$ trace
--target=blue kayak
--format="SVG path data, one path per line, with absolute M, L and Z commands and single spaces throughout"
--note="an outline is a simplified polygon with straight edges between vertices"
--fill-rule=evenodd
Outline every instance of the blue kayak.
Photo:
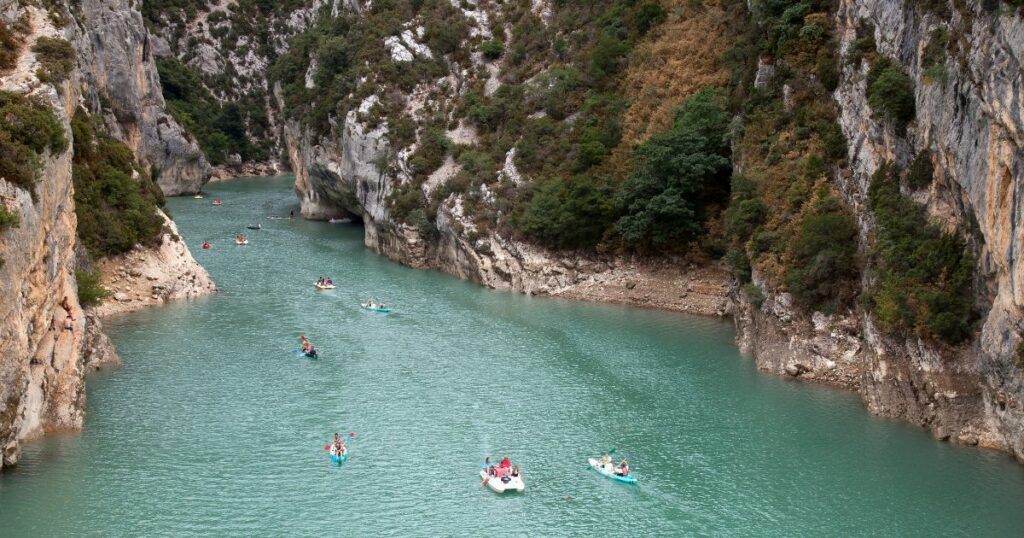
M 346 462 L 348 458 L 348 451 L 346 450 L 344 454 L 340 456 L 334 455 L 330 456 L 332 461 L 340 466 Z
M 387 307 L 372 307 L 366 304 L 361 304 L 362 308 L 373 312 L 382 313 L 390 313 L 391 309 Z

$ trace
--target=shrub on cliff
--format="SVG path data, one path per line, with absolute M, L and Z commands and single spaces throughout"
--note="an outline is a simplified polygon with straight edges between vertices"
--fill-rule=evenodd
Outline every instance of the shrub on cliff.
M 0 206 L 0 231 L 8 227 L 12 227 L 16 228 L 20 226 L 20 218 L 18 213 L 9 210 L 1 205 Z
M 870 207 L 876 219 L 877 239 L 871 250 L 877 276 L 870 295 L 873 310 L 882 328 L 893 333 L 912 333 L 925 338 L 934 338 L 953 344 L 963 342 L 971 336 L 976 315 L 972 300 L 972 283 L 974 259 L 966 250 L 965 242 L 957 235 L 945 232 L 937 225 L 929 222 L 925 208 L 899 191 L 899 171 L 892 165 L 883 165 L 873 177 L 869 193 Z
M 485 58 L 492 61 L 498 59 L 504 54 L 504 42 L 500 39 L 496 38 L 483 42 L 480 46 L 480 51 Z
M 78 235 L 91 254 L 97 257 L 119 254 L 129 250 L 137 243 L 154 243 L 159 237 L 163 228 L 163 220 L 157 213 L 158 204 L 162 198 L 153 181 L 139 170 L 130 149 L 122 143 L 104 134 L 84 110 L 79 109 L 72 121 L 74 141 L 73 177 L 75 188 L 75 201 L 78 220 Z
M 75 66 L 76 56 L 75 50 L 68 41 L 58 38 L 44 37 L 39 38 L 31 49 L 35 54 L 42 67 L 37 71 L 37 75 L 41 81 L 54 84 L 58 84 L 66 80 Z
M 831 313 L 850 303 L 855 294 L 859 272 L 856 260 L 857 231 L 853 218 L 845 208 L 827 190 L 819 194 L 812 210 L 801 219 L 798 233 L 791 245 L 790 252 L 792 263 L 784 278 L 787 288 L 802 305 L 810 309 Z
M 671 130 L 654 136 L 636 148 L 633 158 L 633 170 L 623 185 L 616 201 L 623 216 L 616 222 L 616 229 L 627 242 L 636 245 L 679 245 L 694 238 L 703 229 L 708 205 L 723 200 L 728 192 L 728 179 L 731 168 L 728 156 L 727 129 L 730 117 L 724 106 L 724 96 L 716 89 L 707 88 L 687 99 L 681 107 Z
M 64 151 L 67 147 L 64 129 L 50 107 L 46 104 L 35 99 L 5 91 L 0 91 L 0 177 L 33 193 L 40 165 L 39 156 L 48 151 L 52 154 L 58 154 Z
M 871 68 L 867 76 L 867 85 L 866 94 L 874 118 L 891 126 L 900 134 L 904 132 L 908 123 L 914 119 L 916 112 L 916 108 L 913 82 L 901 66 L 889 58 L 880 58 Z
M 112 295 L 109 291 L 101 285 L 101 277 L 98 270 L 92 271 L 88 271 L 76 270 L 75 273 L 78 290 L 79 303 L 83 306 L 98 306 L 102 300 Z
M 581 175 L 572 177 L 568 182 L 557 179 L 550 179 L 541 183 L 522 216 L 519 228 L 528 236 L 545 244 L 559 248 L 591 248 L 600 241 L 610 225 L 615 214 L 612 199 L 613 188 L 605 181 Z
M 20 51 L 21 42 L 9 26 L 2 20 L 0 20 L 0 70 L 6 70 L 15 68 Z

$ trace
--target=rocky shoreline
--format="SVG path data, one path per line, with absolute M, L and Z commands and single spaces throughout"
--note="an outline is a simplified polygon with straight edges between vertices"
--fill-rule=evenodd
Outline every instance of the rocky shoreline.
M 108 317 L 113 315 L 137 311 L 148 307 L 161 305 L 168 301 L 194 298 L 215 293 L 217 288 L 207 271 L 195 260 L 184 241 L 178 234 L 178 229 L 173 221 L 163 215 L 166 220 L 166 233 L 162 235 L 160 247 L 151 248 L 138 248 L 125 254 L 105 259 L 97 264 L 100 271 L 102 284 L 112 295 L 101 304 L 92 309 L 98 317 Z

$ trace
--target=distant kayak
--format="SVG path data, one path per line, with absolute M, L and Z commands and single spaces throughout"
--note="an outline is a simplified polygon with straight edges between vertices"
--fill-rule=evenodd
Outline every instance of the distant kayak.
M 625 476 L 617 475 L 612 468 L 602 465 L 600 461 L 589 457 L 588 462 L 592 468 L 607 478 L 623 483 L 630 484 L 637 484 L 637 478 L 631 473 Z
M 369 303 L 361 304 L 362 308 L 373 312 L 382 313 L 390 313 L 391 311 L 390 307 L 371 306 Z
M 487 487 L 496 493 L 503 493 L 511 491 L 520 492 L 524 491 L 525 485 L 521 476 L 511 477 L 513 476 L 507 476 L 500 478 L 488 476 L 486 470 L 479 471 L 480 478 L 484 480 Z
M 223 202 L 219 199 L 216 199 L 212 201 L 212 205 L 215 206 L 222 206 Z
M 328 220 L 328 222 L 334 224 L 347 224 L 352 222 L 352 218 L 332 218 Z
M 236 244 L 242 246 L 250 244 L 248 243 L 250 242 L 246 239 L 236 239 L 235 242 Z
M 339 456 L 335 454 L 330 455 L 332 462 L 333 462 L 340 466 L 346 462 L 348 458 L 348 451 L 346 450 L 343 454 Z
M 314 286 L 315 287 L 320 290 L 332 290 L 336 289 L 336 286 L 332 284 L 323 284 L 315 283 Z
M 257 225 L 250 224 L 246 226 L 247 229 L 254 230 L 261 230 L 262 228 L 261 224 L 255 224 Z
M 196 199 L 203 199 L 203 195 L 200 193 L 196 193 L 193 198 Z

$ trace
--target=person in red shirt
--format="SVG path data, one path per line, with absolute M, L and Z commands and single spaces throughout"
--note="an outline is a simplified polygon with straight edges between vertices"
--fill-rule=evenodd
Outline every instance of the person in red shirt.
M 510 460 L 508 456 L 506 455 L 505 455 L 500 463 L 500 467 L 503 468 L 509 469 L 512 465 Z

